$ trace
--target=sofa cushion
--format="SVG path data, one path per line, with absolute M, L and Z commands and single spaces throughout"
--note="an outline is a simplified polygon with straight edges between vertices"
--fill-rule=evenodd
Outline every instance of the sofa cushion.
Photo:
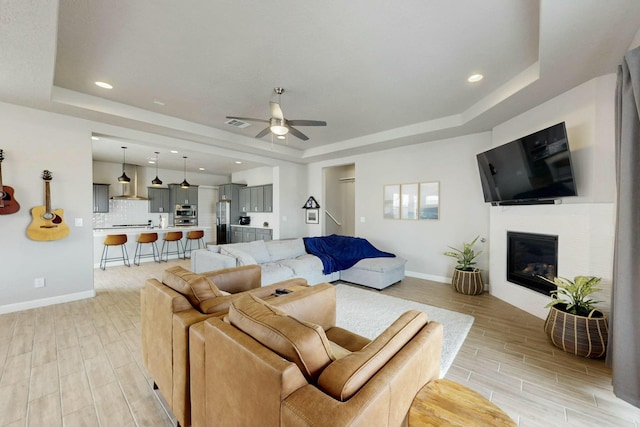
M 351 268 L 356 269 L 366 270 L 384 273 L 402 266 L 406 264 L 407 260 L 403 258 L 399 257 L 390 258 L 382 257 L 377 258 L 369 258 L 363 259 L 358 262 Z
M 258 264 L 261 264 L 272 261 L 270 255 L 264 240 L 257 240 L 251 242 L 237 243 L 229 244 L 221 246 L 222 249 L 227 248 L 239 249 L 248 254 L 252 256 Z
M 256 260 L 248 253 L 243 250 L 233 247 L 225 246 L 220 247 L 220 254 L 230 256 L 236 259 L 237 266 L 253 265 L 257 264 Z
M 285 259 L 292 259 L 307 253 L 302 238 L 298 238 L 294 239 L 275 240 L 266 242 L 266 246 L 269 252 L 271 261 L 276 262 Z
M 411 310 L 404 313 L 380 335 L 360 350 L 351 353 L 331 363 L 321 374 L 318 379 L 318 387 L 336 399 L 343 401 L 348 400 L 425 326 L 428 320 L 426 314 L 415 310 Z
M 268 263 L 260 265 L 261 271 L 261 282 L 262 286 L 268 285 L 289 279 L 294 278 L 294 272 L 289 268 L 285 266 L 281 265 L 277 263 Z
M 305 254 L 296 258 L 279 260 L 279 264 L 286 266 L 293 270 L 296 275 L 302 275 L 312 271 L 322 271 L 323 267 L 322 261 L 317 257 L 313 255 L 309 254 Z
M 310 380 L 315 381 L 325 367 L 334 360 L 330 344 L 323 329 L 318 325 L 298 320 L 252 295 L 242 295 L 230 305 L 228 317 L 231 324 L 252 337 L 282 357 L 296 364 L 304 375 Z
M 163 283 L 186 297 L 193 307 L 198 308 L 202 302 L 215 297 L 223 296 L 223 294 L 211 280 L 204 276 L 194 273 L 179 266 L 175 266 L 165 270 L 163 273 L 162 280 Z

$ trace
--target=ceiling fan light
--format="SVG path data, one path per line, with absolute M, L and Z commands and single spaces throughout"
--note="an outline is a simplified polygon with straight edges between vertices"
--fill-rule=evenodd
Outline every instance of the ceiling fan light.
M 285 119 L 281 119 L 272 117 L 270 121 L 270 130 L 273 134 L 278 135 L 285 135 L 289 132 L 289 128 L 286 125 Z

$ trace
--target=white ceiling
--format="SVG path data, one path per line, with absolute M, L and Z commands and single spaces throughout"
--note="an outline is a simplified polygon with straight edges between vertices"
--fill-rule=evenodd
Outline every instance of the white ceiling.
M 144 164 L 154 151 L 161 151 L 160 167 L 182 170 L 182 155 L 187 155 L 190 171 L 205 163 L 208 172 L 224 174 L 284 160 L 304 163 L 486 130 L 592 78 L 615 70 L 640 27 L 640 2 L 636 0 L 478 0 L 328 1 L 275 0 L 267 2 L 194 0 L 186 3 L 173 0 L 133 0 L 117 2 L 102 0 L 32 0 L 10 0 L 0 5 L 0 99 L 90 119 L 108 125 L 94 144 L 94 159 L 121 162 L 123 145 L 128 145 L 127 162 Z M 287 119 L 326 120 L 327 127 L 298 127 L 311 138 L 304 143 L 291 136 L 283 143 L 253 138 L 265 125 L 258 122 L 243 130 L 224 124 L 228 115 L 269 119 L 269 101 L 278 100 L 272 89 L 278 85 L 287 89 L 280 103 Z M 478 84 L 467 83 L 466 78 L 476 72 L 485 76 Z M 93 85 L 99 79 L 115 86 L 109 91 Z M 170 157 L 170 147 L 182 151 Z

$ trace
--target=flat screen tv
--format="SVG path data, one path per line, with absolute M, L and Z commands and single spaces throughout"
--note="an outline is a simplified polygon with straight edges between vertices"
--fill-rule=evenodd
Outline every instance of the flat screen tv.
M 485 202 L 490 202 L 494 205 L 552 203 L 559 198 L 577 195 L 572 168 L 570 151 L 564 122 L 550 127 L 497 147 L 477 155 L 477 159 Z

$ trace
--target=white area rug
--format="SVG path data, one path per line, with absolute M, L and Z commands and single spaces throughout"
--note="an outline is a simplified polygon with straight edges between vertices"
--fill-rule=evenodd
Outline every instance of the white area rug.
M 472 316 L 452 311 L 357 288 L 339 283 L 336 287 L 337 301 L 337 316 L 336 325 L 371 339 L 375 338 L 397 319 L 403 313 L 411 309 L 425 312 L 430 320 L 438 321 L 443 324 L 444 334 L 440 376 L 444 377 L 466 337 L 474 320 Z

